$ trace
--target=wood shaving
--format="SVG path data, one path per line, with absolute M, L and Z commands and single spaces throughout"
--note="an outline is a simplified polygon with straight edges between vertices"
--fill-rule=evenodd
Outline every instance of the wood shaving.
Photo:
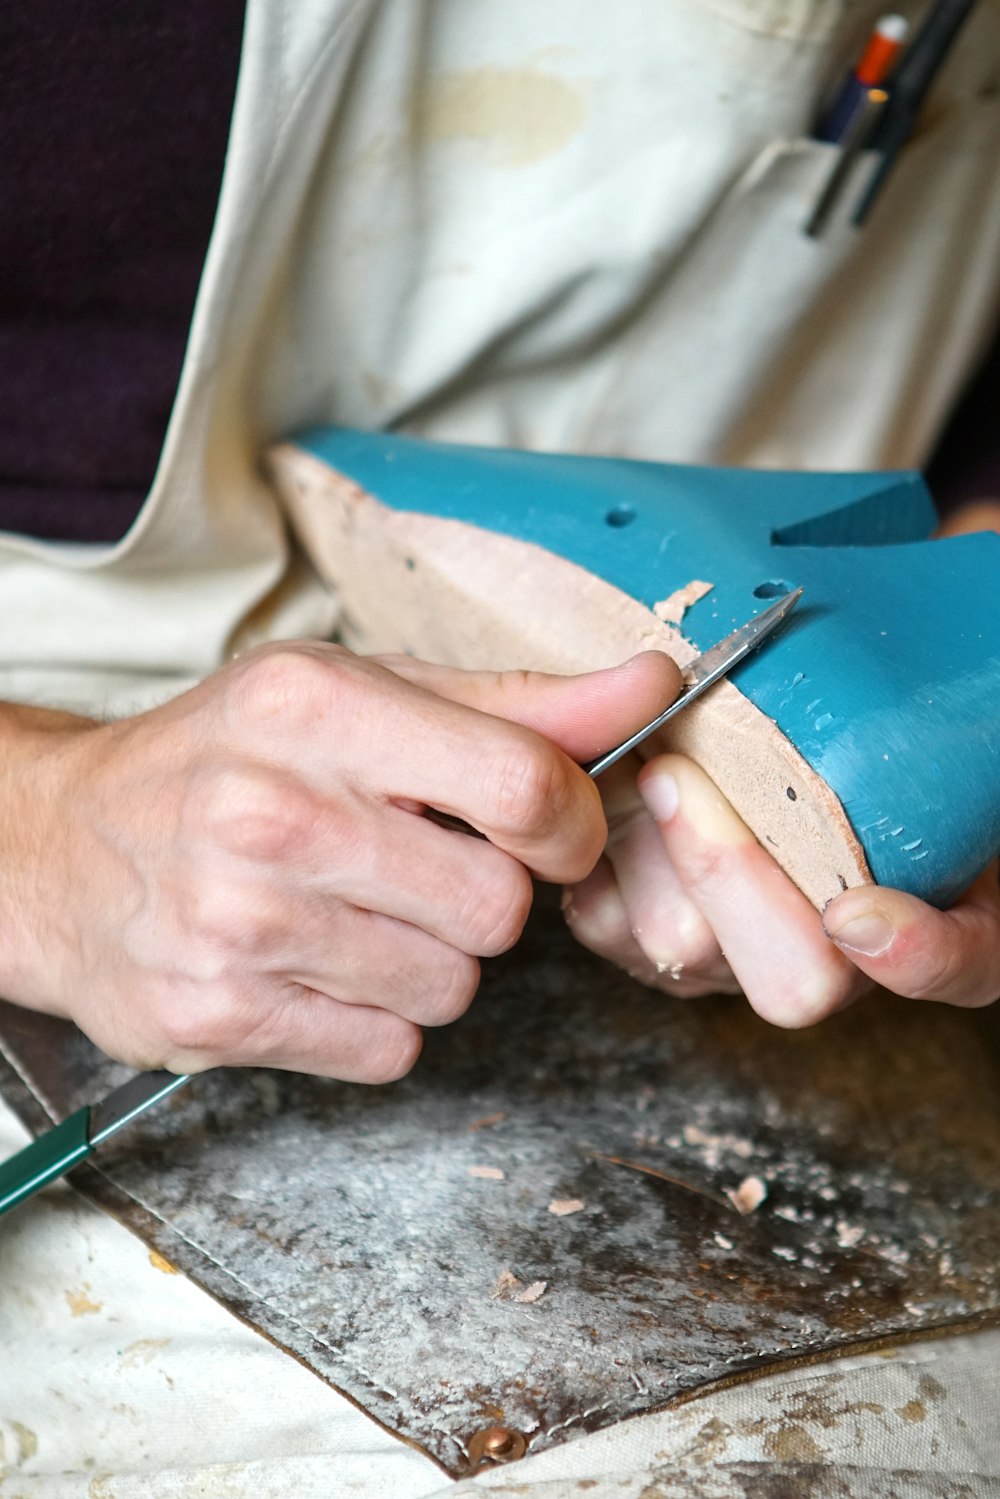
M 547 1289 L 547 1281 L 536 1281 L 526 1285 L 506 1267 L 500 1274 L 491 1294 L 491 1298 L 506 1301 L 514 1301 L 524 1304 L 531 1304 L 540 1299 Z
M 468 1125 L 468 1131 L 473 1132 L 496 1125 L 504 1121 L 508 1116 L 507 1111 L 497 1111 L 495 1113 L 485 1116 L 474 1121 Z
M 523 1288 L 523 1284 L 509 1269 L 505 1268 L 501 1272 L 491 1293 L 491 1299 L 512 1300 Z
M 714 1134 L 705 1131 L 695 1125 L 685 1125 L 682 1132 L 686 1144 L 705 1148 L 715 1158 L 708 1164 L 717 1165 L 720 1152 L 729 1151 L 744 1159 L 748 1159 L 753 1153 L 753 1143 L 730 1133 Z
M 745 1215 L 754 1212 L 767 1197 L 767 1186 L 758 1176 L 749 1176 L 743 1180 L 736 1189 L 726 1189 L 726 1195 L 740 1214 Z
M 497 1167 L 476 1165 L 468 1167 L 468 1175 L 481 1179 L 500 1181 L 505 1179 L 505 1175 L 504 1171 Z
M 543 1295 L 547 1287 L 547 1283 L 543 1281 L 537 1281 L 532 1283 L 516 1296 L 516 1300 L 521 1303 L 534 1303 Z
M 680 624 L 687 609 L 710 592 L 714 584 L 700 580 L 694 580 L 676 590 L 669 596 L 653 605 L 653 614 L 662 622 L 676 625 Z
M 555 1199 L 548 1204 L 548 1211 L 555 1216 L 565 1216 L 576 1213 L 584 1209 L 585 1203 L 578 1199 Z

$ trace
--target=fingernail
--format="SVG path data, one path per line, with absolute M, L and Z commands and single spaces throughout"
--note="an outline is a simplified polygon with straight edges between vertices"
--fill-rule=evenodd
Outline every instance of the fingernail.
M 869 957 L 881 956 L 889 949 L 896 935 L 893 926 L 879 912 L 871 911 L 850 918 L 839 927 L 830 923 L 828 917 L 824 922 L 827 933 L 839 946 Z
M 639 790 L 645 804 L 656 820 L 662 823 L 670 821 L 675 814 L 679 804 L 679 796 L 677 782 L 671 774 L 659 773 L 641 780 Z

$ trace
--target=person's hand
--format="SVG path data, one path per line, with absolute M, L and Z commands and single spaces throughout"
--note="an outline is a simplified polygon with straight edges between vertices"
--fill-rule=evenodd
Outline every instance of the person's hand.
M 742 991 L 759 1015 L 780 1026 L 801 1028 L 847 1005 L 875 982 L 900 995 L 967 1006 L 985 1005 L 1000 994 L 1000 881 L 994 864 L 949 911 L 941 912 L 902 892 L 879 887 L 856 888 L 837 896 L 820 915 L 776 864 L 706 774 L 684 756 L 660 755 L 641 767 L 623 762 L 603 778 L 609 836 L 605 854 L 590 875 L 566 893 L 563 908 L 572 931 L 586 945 L 648 984 L 681 997 Z
M 1000 996 L 1000 867 L 993 863 L 948 911 L 940 911 L 903 892 L 874 886 L 844 892 L 818 913 L 763 848 L 711 780 L 692 761 L 667 754 L 643 764 L 636 756 L 601 777 L 610 834 L 605 854 L 588 878 L 564 894 L 567 923 L 582 943 L 646 983 L 680 997 L 743 992 L 758 1014 L 780 1026 L 803 1027 L 845 1006 L 875 983 L 901 996 L 968 1006 L 985 1005 Z M 939 536 L 1000 529 L 1000 499 L 969 503 L 945 520 Z
M 421 1026 L 445 1024 L 466 1010 L 478 982 L 478 957 L 501 953 L 519 937 L 531 900 L 531 873 L 558 883 L 583 879 L 599 857 L 607 833 L 597 788 L 574 761 L 595 756 L 637 729 L 677 694 L 681 675 L 665 655 L 647 652 L 612 670 L 571 678 L 463 673 L 400 658 L 363 659 L 335 646 L 300 644 L 266 647 L 234 662 L 165 707 L 113 725 L 8 708 L 0 722 L 0 993 L 16 1002 L 70 1017 L 108 1053 L 139 1066 L 188 1071 L 225 1063 L 278 1066 L 373 1083 L 405 1074 L 420 1050 Z M 428 807 L 467 821 L 486 838 L 446 830 L 424 815 Z

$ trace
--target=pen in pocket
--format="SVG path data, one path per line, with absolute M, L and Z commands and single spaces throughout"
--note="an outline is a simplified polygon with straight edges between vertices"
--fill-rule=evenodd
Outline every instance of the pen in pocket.
M 975 0 L 936 0 L 919 31 L 888 81 L 889 105 L 883 113 L 869 143 L 881 158 L 854 212 L 853 221 L 857 227 L 864 222 L 902 148 L 914 129 L 923 101 L 958 33 L 972 10 Z
M 857 63 L 848 72 L 814 132 L 815 138 L 832 143 L 842 143 L 865 106 L 868 92 L 882 84 L 895 64 L 908 30 L 908 21 L 898 14 L 888 14 L 878 20 Z
M 860 152 L 868 143 L 889 100 L 889 95 L 884 89 L 872 88 L 865 91 L 858 106 L 854 111 L 847 131 L 839 144 L 840 149 L 804 229 L 807 236 L 814 238 L 819 236 L 842 191 L 848 177 Z

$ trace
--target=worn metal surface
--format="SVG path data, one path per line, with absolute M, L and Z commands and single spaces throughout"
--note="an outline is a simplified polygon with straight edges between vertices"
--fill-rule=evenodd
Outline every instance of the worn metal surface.
M 533 1451 L 662 1404 L 719 1378 L 862 1341 L 917 1332 L 1000 1312 L 1000 1015 L 909 1004 L 877 996 L 812 1031 L 783 1033 L 762 1024 L 737 1000 L 675 1003 L 647 992 L 575 947 L 549 901 L 515 952 L 489 966 L 478 1002 L 464 1022 L 431 1036 L 415 1074 L 390 1088 L 366 1089 L 277 1072 L 216 1072 L 196 1080 L 111 1143 L 73 1178 L 224 1303 L 457 1474 L 468 1470 L 469 1439 L 495 1424 L 526 1434 Z M 67 1025 L 3 1006 L 0 1037 L 9 1066 L 3 1091 L 36 1128 L 45 1121 L 23 1084 L 54 1119 L 101 1095 L 127 1076 Z M 725 1194 L 753 1175 L 767 1185 L 765 1202 L 743 1217 Z M 584 1204 L 559 1216 L 553 1202 Z

